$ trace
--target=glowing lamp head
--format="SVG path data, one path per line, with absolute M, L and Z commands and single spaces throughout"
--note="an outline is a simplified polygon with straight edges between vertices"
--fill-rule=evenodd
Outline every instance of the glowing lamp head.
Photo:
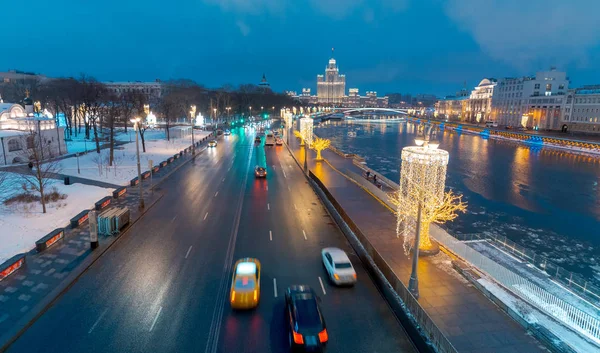
M 415 141 L 414 139 L 416 145 L 420 147 L 424 145 L 425 140 L 423 138 L 419 137 L 417 137 L 416 139 L 415 137 Z

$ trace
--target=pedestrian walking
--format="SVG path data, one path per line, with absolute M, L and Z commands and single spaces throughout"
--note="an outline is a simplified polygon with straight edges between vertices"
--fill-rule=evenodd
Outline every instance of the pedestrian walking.
M 377 183 L 377 177 L 375 173 L 373 176 L 373 182 L 376 183 Z
M 370 171 L 367 171 L 366 174 L 367 179 L 369 179 L 370 175 Z

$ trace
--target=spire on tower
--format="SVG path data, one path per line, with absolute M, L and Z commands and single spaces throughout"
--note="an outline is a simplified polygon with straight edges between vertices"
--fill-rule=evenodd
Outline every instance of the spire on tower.
M 335 57 L 334 56 L 334 47 L 332 47 L 331 52 L 332 50 L 331 58 Z

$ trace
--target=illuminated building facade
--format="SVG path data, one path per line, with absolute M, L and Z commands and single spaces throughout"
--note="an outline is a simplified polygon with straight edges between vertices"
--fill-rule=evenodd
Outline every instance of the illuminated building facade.
M 339 69 L 333 56 L 329 61 L 325 71 L 325 75 L 317 75 L 317 91 L 318 103 L 336 105 L 342 105 L 345 94 L 345 88 L 346 80 L 345 75 L 339 73 Z

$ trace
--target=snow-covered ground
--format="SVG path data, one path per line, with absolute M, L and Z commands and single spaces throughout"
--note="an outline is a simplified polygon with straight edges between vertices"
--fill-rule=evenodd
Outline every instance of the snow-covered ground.
M 67 152 L 70 153 L 78 153 L 88 151 L 93 151 L 96 147 L 95 142 L 90 140 L 79 139 L 75 139 L 70 141 L 66 141 L 67 148 Z
M 92 152 L 79 157 L 79 163 L 80 175 L 78 172 L 77 157 L 68 158 L 60 161 L 61 169 L 60 174 L 76 176 L 84 178 L 106 182 L 118 185 L 125 185 L 133 178 L 137 176 L 137 167 L 136 144 L 133 142 L 116 147 L 114 153 L 115 161 L 115 165 L 111 167 L 108 166 L 108 161 L 109 149 L 103 149 L 100 154 Z M 146 130 L 145 137 L 146 152 L 142 153 L 142 147 L 140 141 L 140 160 L 142 172 L 149 170 L 148 161 L 152 160 L 155 165 L 168 158 L 191 145 L 191 138 L 172 139 L 167 142 L 164 130 Z M 122 133 L 116 137 L 122 141 L 128 141 L 131 134 L 135 142 L 135 136 L 132 131 L 128 131 L 128 134 Z M 195 136 L 196 141 L 211 133 L 206 131 L 196 131 Z
M 566 344 L 578 352 L 600 352 L 600 347 L 590 342 L 571 330 L 565 327 L 546 315 L 519 299 L 503 288 L 487 278 L 481 278 L 477 281 L 515 312 L 519 313 L 528 323 L 537 323 L 552 332 Z
M 582 298 L 578 295 L 553 281 L 549 275 L 535 267 L 527 263 L 521 261 L 491 244 L 485 241 L 479 241 L 477 242 L 467 242 L 468 245 L 482 254 L 499 264 L 532 282 L 539 287 L 568 303 L 596 318 L 600 319 L 600 309 L 588 301 Z
M 13 205 L 8 206 L 3 204 L 4 200 L 23 191 L 22 184 L 26 181 L 19 174 L 9 173 L 2 173 L 8 177 L 0 187 L 0 229 L 4 230 L 0 234 L 0 263 L 19 253 L 28 251 L 35 247 L 35 242 L 54 229 L 68 225 L 70 219 L 83 210 L 93 207 L 94 203 L 105 196 L 111 195 L 113 190 L 89 185 L 75 184 L 67 186 L 57 180 L 49 188 L 56 187 L 59 193 L 67 195 L 66 199 L 51 203 L 47 205 L 47 213 L 43 215 L 40 203 Z

